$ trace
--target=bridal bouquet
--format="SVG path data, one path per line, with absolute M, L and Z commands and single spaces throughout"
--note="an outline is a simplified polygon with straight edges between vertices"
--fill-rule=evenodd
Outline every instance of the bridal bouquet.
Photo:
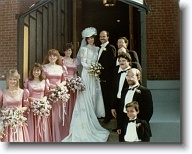
M 100 73 L 101 75 L 101 69 L 104 69 L 100 63 L 96 62 L 92 62 L 90 67 L 88 69 L 88 73 L 95 76 L 98 80 L 99 78 Z
M 2 139 L 5 134 L 4 133 L 4 127 L 2 117 L 0 117 L 0 141 Z
M 52 107 L 50 103 L 49 102 L 46 97 L 42 97 L 44 98 L 36 100 L 32 103 L 32 109 L 31 109 L 34 114 L 34 115 L 38 115 L 46 117 L 50 116 L 50 111 Z
M 81 78 L 79 76 L 77 77 L 73 77 L 75 78 L 68 79 L 66 84 L 67 88 L 74 92 L 76 91 L 74 90 L 84 91 L 85 90 L 85 86 Z
M 54 88 L 50 89 L 48 99 L 54 102 L 55 103 L 60 100 L 64 101 L 62 102 L 67 102 L 70 97 L 70 94 L 68 94 L 68 90 L 66 86 L 59 84 L 58 84 L 56 88 Z
M 2 116 L 3 126 L 6 127 L 11 126 L 9 127 L 15 128 L 19 126 L 23 126 L 23 124 L 27 124 L 27 118 L 23 116 L 24 111 L 20 109 L 11 107 L 12 108 L 6 108 L 1 110 Z

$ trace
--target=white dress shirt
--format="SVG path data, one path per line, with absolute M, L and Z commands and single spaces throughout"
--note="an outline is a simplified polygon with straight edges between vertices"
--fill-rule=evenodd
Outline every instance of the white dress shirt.
M 125 97 L 124 105 L 123 112 L 126 113 L 127 113 L 126 108 L 125 109 L 126 104 L 132 102 L 133 98 L 136 88 L 134 88 L 140 85 L 138 84 L 134 85 L 133 87 L 129 87 L 129 89 L 134 89 L 132 90 L 128 90 L 128 91 Z
M 136 121 L 134 122 L 129 122 L 127 126 L 126 133 L 124 137 L 124 140 L 128 142 L 142 141 L 140 140 L 139 140 L 136 129 Z
M 121 73 L 120 77 L 118 90 L 117 97 L 117 98 L 121 98 L 121 93 L 125 80 L 125 79 L 127 72 L 127 70 L 131 68 L 129 65 L 127 68 L 123 70 L 120 66 L 118 72 L 119 73 L 122 71 L 126 71 L 126 72 Z
M 108 40 L 107 42 L 106 42 L 103 44 L 101 44 L 101 48 L 100 48 L 98 56 L 98 61 L 100 57 L 103 51 L 103 50 L 107 50 L 105 48 L 109 42 Z

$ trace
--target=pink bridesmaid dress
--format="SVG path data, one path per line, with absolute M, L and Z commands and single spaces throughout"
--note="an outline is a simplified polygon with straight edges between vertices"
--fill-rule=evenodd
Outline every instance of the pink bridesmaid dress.
M 28 124 L 29 134 L 31 142 L 52 142 L 51 125 L 50 120 L 51 122 L 51 116 L 47 117 L 42 116 L 38 115 L 34 115 L 34 114 L 31 110 L 28 115 Z M 47 94 L 49 87 L 48 80 L 44 80 L 40 83 L 39 84 L 35 84 L 34 82 L 27 79 L 26 79 L 24 83 L 24 88 L 28 90 L 29 92 L 29 97 L 35 98 L 37 99 L 41 99 Z M 32 102 L 30 102 L 29 101 L 30 107 Z
M 71 91 L 69 91 L 70 95 L 70 99 L 68 101 L 66 105 L 66 111 L 65 118 L 64 129 L 68 131 L 64 131 L 63 134 L 63 138 L 65 138 L 69 133 L 70 124 L 71 120 L 74 107 L 77 93 L 75 90 L 75 92 Z M 77 72 L 77 61 L 78 60 L 74 59 L 72 64 L 68 63 L 63 59 L 62 62 L 63 60 L 63 65 L 67 67 L 68 74 L 67 75 L 67 79 L 71 79 L 71 78 L 75 77 L 75 76 Z
M 0 106 L 2 106 L 2 108 L 13 107 L 22 107 L 27 106 L 27 99 L 29 95 L 26 90 L 21 89 L 20 88 L 19 93 L 16 97 L 9 97 L 11 96 L 7 95 L 6 90 L 0 90 Z M 10 128 L 10 126 L 6 127 L 4 131 L 4 134 L 8 134 L 2 138 L 1 141 L 4 142 L 30 142 L 29 134 L 27 125 L 25 124 L 22 125 L 24 126 L 18 126 L 15 128 Z
M 51 124 L 52 136 L 53 142 L 61 142 L 62 138 L 63 140 L 62 134 L 61 132 L 66 130 L 63 130 L 64 117 L 64 113 L 65 111 L 63 109 L 63 105 L 61 101 L 60 101 L 56 103 L 52 102 L 51 104 L 52 104 L 51 120 Z M 43 65 L 43 70 L 46 76 L 46 79 L 48 79 L 50 84 L 52 84 L 56 85 L 57 83 L 61 83 L 66 78 L 64 78 L 68 73 L 67 74 L 67 69 L 65 67 L 61 67 L 63 68 L 59 70 L 55 70 L 55 72 L 49 72 L 46 67 L 47 66 Z

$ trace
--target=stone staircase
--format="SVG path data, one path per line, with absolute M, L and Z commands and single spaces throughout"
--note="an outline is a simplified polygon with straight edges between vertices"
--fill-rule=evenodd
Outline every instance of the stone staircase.
M 115 119 L 111 119 L 109 123 L 106 124 L 102 122 L 103 120 L 104 119 L 99 119 L 99 121 L 102 127 L 103 127 L 109 131 L 110 133 L 109 137 L 107 142 L 119 142 L 118 135 L 117 133 L 112 131 L 112 129 L 115 129 L 116 127 L 116 119 L 114 118 Z

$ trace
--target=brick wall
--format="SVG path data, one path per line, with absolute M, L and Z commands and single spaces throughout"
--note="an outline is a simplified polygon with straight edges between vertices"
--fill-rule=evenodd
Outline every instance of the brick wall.
M 1 80 L 1 76 L 9 69 L 13 68 L 17 68 L 17 22 L 16 15 L 28 9 L 28 7 L 32 5 L 33 3 L 39 1 L 37 0 L 0 0 L 0 78 Z
M 179 8 L 178 1 L 174 0 L 147 0 L 147 3 L 150 4 L 151 8 L 151 12 L 147 15 L 146 27 L 147 37 L 146 35 L 147 41 L 147 76 L 148 80 L 179 80 L 180 78 L 180 21 Z

